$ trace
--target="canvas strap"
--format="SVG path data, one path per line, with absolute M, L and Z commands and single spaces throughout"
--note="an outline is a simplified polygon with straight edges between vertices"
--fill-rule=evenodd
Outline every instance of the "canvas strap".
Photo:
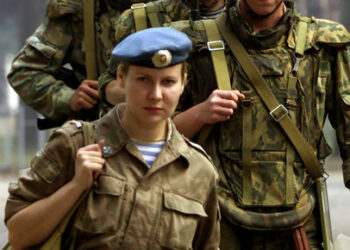
M 98 76 L 97 69 L 97 62 L 96 55 L 95 38 L 94 17 L 95 17 L 94 12 L 94 0 L 84 0 L 83 2 L 84 16 L 83 21 L 84 19 L 84 35 L 85 55 L 85 59 L 87 75 L 87 78 L 91 80 L 97 80 Z
M 207 45 L 208 49 L 211 53 L 211 56 L 214 68 L 215 75 L 219 90 L 230 90 L 231 87 L 227 65 L 224 50 L 225 52 L 225 47 L 215 21 L 209 19 L 207 20 L 201 20 L 206 32 L 207 38 Z M 197 143 L 204 145 L 205 141 L 213 127 L 213 125 L 206 125 L 201 131 L 198 138 Z
M 131 6 L 132 11 L 133 10 L 135 26 L 136 31 L 139 31 L 147 28 L 147 23 L 146 8 L 146 4 L 144 3 L 136 3 Z

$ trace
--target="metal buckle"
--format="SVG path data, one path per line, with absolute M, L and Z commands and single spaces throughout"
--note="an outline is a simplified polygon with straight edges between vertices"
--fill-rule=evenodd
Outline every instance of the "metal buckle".
M 280 104 L 270 112 L 270 116 L 277 122 L 278 122 L 287 115 L 288 115 L 288 111 L 284 105 Z
M 140 4 L 133 4 L 131 7 L 131 9 L 135 9 L 146 8 L 146 4 L 142 3 L 144 4 L 138 3 Z
M 209 51 L 214 51 L 223 50 L 225 49 L 224 42 L 221 40 L 216 40 L 218 41 L 213 41 L 207 42 L 207 44 Z M 221 47 L 214 47 L 215 45 L 219 45 Z

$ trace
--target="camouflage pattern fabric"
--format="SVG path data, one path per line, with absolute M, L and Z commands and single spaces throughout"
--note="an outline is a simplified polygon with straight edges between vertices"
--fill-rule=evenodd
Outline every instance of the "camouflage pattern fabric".
M 188 7 L 189 1 L 185 0 L 157 0 L 159 1 L 150 2 L 146 4 L 147 13 L 156 13 L 160 24 L 164 26 L 168 26 L 172 21 L 187 20 L 190 16 L 190 10 Z M 122 13 L 119 19 L 115 24 L 115 44 L 117 44 L 130 34 L 136 32 L 134 18 L 134 14 L 132 9 L 128 9 Z M 116 74 L 116 65 L 111 63 L 108 67 L 108 71 L 104 72 L 99 78 L 99 89 L 100 111 L 100 115 L 106 114 L 113 106 L 106 100 L 105 93 L 105 88 L 108 83 L 115 80 Z M 151 25 L 148 18 L 148 27 L 151 27 Z
M 216 125 L 203 146 L 219 168 L 220 180 L 219 197 L 222 213 L 234 224 L 249 229 L 268 230 L 293 228 L 305 223 L 312 213 L 315 203 L 314 186 L 300 158 L 279 126 L 272 118 L 260 97 L 249 82 L 247 77 L 227 45 L 225 53 L 231 80 L 232 89 L 238 89 L 246 95 L 246 100 L 242 102 L 230 120 Z M 326 20 L 312 18 L 307 20 L 308 24 L 305 53 L 296 75 L 291 73 L 295 62 L 296 32 L 298 22 L 303 19 L 293 11 L 288 10 L 285 15 L 290 15 L 283 21 L 288 23 L 289 28 L 285 32 L 282 23 L 270 30 L 253 34 L 246 29 L 245 34 L 236 27 L 246 27 L 235 5 L 228 9 L 229 23 L 235 33 L 241 40 L 255 64 L 279 102 L 287 108 L 290 116 L 307 140 L 322 159 L 329 154 L 328 146 L 323 137 L 322 130 L 327 114 L 336 131 L 343 162 L 343 173 L 345 185 L 350 189 L 350 112 L 349 55 L 350 35 L 342 25 Z M 210 55 L 206 44 L 207 40 L 204 29 L 199 22 L 179 21 L 170 25 L 188 34 L 195 45 L 195 50 L 189 62 L 191 69 L 189 82 L 181 98 L 177 111 L 180 112 L 204 101 L 217 86 Z M 242 165 L 242 144 L 246 142 L 245 137 L 249 135 L 248 146 L 251 160 L 247 167 Z M 304 200 L 307 210 L 304 215 L 298 213 Z M 252 43 L 251 36 L 256 36 L 254 42 L 261 42 L 261 46 Z M 276 43 L 275 32 L 280 33 Z
M 83 1 L 79 0 L 49 0 L 47 7 L 47 12 L 42 23 L 37 29 L 33 35 L 28 38 L 25 45 L 15 58 L 13 62 L 10 74 L 8 76 L 8 81 L 25 103 L 46 117 L 55 120 L 62 118 L 73 117 L 81 118 L 93 111 L 91 111 L 80 114 L 73 114 L 70 109 L 70 100 L 75 90 L 86 77 L 85 62 L 85 55 L 83 39 L 84 34 L 83 30 L 83 10 L 82 5 Z M 121 13 L 123 11 L 130 6 L 130 1 L 115 1 L 109 0 L 105 2 L 102 0 L 95 0 L 96 38 L 96 49 L 97 55 L 98 75 L 106 70 L 109 55 L 115 43 L 114 36 L 115 28 L 113 25 Z M 91 119 L 97 118 L 98 110 L 95 106 L 95 114 Z
M 197 145 L 190 142 L 177 132 L 170 119 L 171 127 L 170 138 L 164 146 L 157 159 L 149 169 L 136 146 L 123 129 L 120 123 L 115 108 L 95 123 L 95 141 L 105 140 L 104 156 L 106 163 L 87 200 L 83 202 L 78 210 L 74 224 L 74 228 L 77 232 L 75 244 L 75 249 L 209 249 L 217 249 L 219 242 L 219 213 L 216 187 L 219 179 L 215 168 L 205 152 Z M 12 183 L 9 189 L 10 195 L 6 205 L 6 221 L 14 214 L 38 200 L 48 196 L 57 190 L 72 178 L 77 150 L 82 143 L 82 133 L 72 122 L 68 122 L 61 128 L 55 131 L 42 151 L 38 153 L 31 163 L 31 168 L 24 171 L 16 184 Z

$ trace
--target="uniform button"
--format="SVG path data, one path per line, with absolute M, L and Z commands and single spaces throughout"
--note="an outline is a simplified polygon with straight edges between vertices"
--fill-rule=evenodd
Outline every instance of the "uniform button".
M 104 146 L 103 149 L 103 153 L 108 155 L 109 154 L 113 153 L 112 152 L 112 148 L 109 146 Z

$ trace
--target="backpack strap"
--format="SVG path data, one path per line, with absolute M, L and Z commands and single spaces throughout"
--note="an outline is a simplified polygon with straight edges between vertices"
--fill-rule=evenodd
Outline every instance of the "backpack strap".
M 313 180 L 323 176 L 323 171 L 317 158 L 316 155 L 311 146 L 306 140 L 297 127 L 293 123 L 288 115 L 288 110 L 281 104 L 277 100 L 266 84 L 265 81 L 250 58 L 248 53 L 234 33 L 230 31 L 229 26 L 226 25 L 226 15 L 222 14 L 217 20 L 218 27 L 225 39 L 228 43 L 234 55 L 242 67 L 257 92 L 260 96 L 270 112 L 271 117 L 278 123 L 279 123 L 299 154 L 307 169 L 309 174 Z
M 207 46 L 209 51 L 210 51 L 217 83 L 219 89 L 224 90 L 231 90 L 231 85 L 227 65 L 224 50 L 225 52 L 225 46 L 218 29 L 215 21 L 210 19 L 206 19 L 208 20 L 203 20 L 199 21 L 203 24 L 206 34 L 207 38 Z M 201 131 L 198 137 L 197 143 L 203 145 L 214 125 L 206 125 Z
M 82 202 L 86 198 L 90 191 L 90 189 L 83 193 L 79 199 L 74 205 L 72 209 L 69 212 L 62 220 L 55 230 L 51 235 L 44 243 L 40 244 L 40 249 L 66 249 L 62 244 L 62 237 L 69 223 L 73 218 L 75 213 Z M 71 122 L 78 128 L 82 128 L 83 138 L 83 143 L 82 147 L 89 145 L 94 143 L 94 129 L 93 124 L 89 122 L 79 121 L 72 120 Z M 74 243 L 76 231 L 74 229 L 73 231 L 69 249 L 74 249 Z
M 148 17 L 151 27 L 160 27 L 162 26 L 159 20 L 158 15 L 159 11 L 159 7 L 154 5 L 142 3 L 137 3 L 130 6 L 133 11 L 134 15 L 134 19 L 136 31 L 139 31 L 148 28 L 147 21 L 147 17 Z
M 146 4 L 144 3 L 136 3 L 131 6 L 132 11 L 133 9 L 134 19 L 136 31 L 139 31 L 147 28 L 147 21 L 146 8 Z
M 158 15 L 158 14 L 160 11 L 159 7 L 154 5 L 148 4 L 147 6 L 146 4 L 147 14 L 151 24 L 151 27 L 162 27 L 162 26 L 159 20 Z
M 97 71 L 97 62 L 96 53 L 95 38 L 94 17 L 95 17 L 94 12 L 94 0 L 83 0 L 84 18 L 83 16 L 84 28 L 84 37 L 86 64 L 87 78 L 92 80 L 96 80 L 98 76 Z
M 83 140 L 83 146 L 85 146 L 93 144 L 95 142 L 94 137 L 94 129 L 93 124 L 89 122 L 81 121 L 82 126 Z

